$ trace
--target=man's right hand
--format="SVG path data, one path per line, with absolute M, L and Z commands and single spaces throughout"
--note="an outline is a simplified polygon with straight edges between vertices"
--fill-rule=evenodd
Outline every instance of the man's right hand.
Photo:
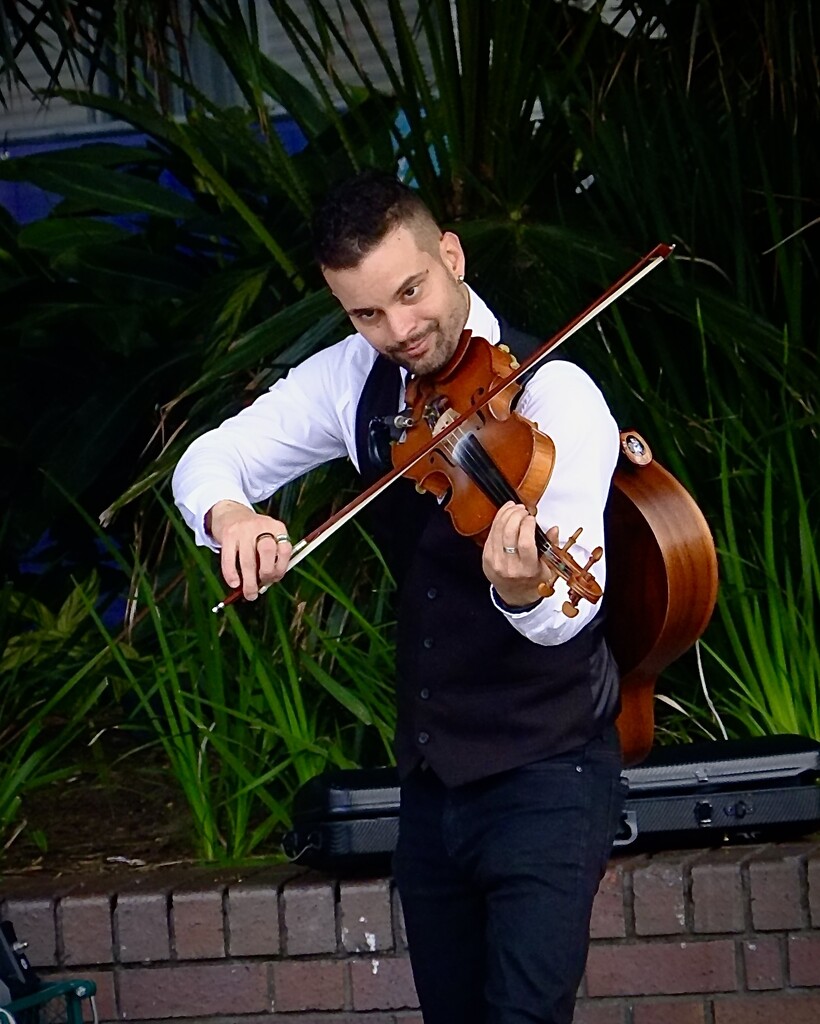
M 221 547 L 221 570 L 227 585 L 233 589 L 241 585 L 244 598 L 252 602 L 258 596 L 260 588 L 279 581 L 286 572 L 292 549 L 285 524 L 269 516 L 261 515 L 239 502 L 224 500 L 216 503 L 206 516 L 206 526 L 211 536 Z

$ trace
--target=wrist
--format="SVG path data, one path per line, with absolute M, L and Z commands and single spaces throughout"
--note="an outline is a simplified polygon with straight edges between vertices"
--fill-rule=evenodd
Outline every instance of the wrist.
M 503 611 L 512 614 L 518 614 L 532 610 L 541 602 L 542 598 L 537 595 L 534 600 L 527 601 L 520 599 L 513 601 L 505 599 L 498 591 L 495 586 L 491 586 L 494 600 L 498 607 Z

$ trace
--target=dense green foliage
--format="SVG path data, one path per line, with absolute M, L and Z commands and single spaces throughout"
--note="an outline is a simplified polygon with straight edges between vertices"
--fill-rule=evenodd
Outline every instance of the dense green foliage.
M 16 492 L 4 516 L 5 571 L 20 592 L 30 588 L 14 566 L 49 524 L 72 552 L 92 533 L 70 503 L 105 517 L 127 558 L 131 589 L 144 613 L 125 647 L 111 640 L 118 687 L 137 695 L 138 713 L 154 725 L 199 821 L 203 856 L 246 853 L 283 819 L 292 786 L 323 763 L 383 756 L 390 721 L 383 690 L 390 673 L 384 578 L 378 559 L 358 533 L 333 540 L 322 559 L 327 579 L 300 577 L 250 630 L 234 614 L 221 634 L 196 605 L 208 568 L 193 551 L 169 543 L 166 509 L 154 497 L 185 444 L 347 328 L 311 264 L 305 221 L 328 184 L 367 164 L 397 167 L 466 243 L 469 279 L 510 321 L 547 337 L 658 240 L 676 243 L 675 257 L 575 340 L 569 353 L 599 379 L 619 420 L 649 436 L 656 454 L 693 489 L 715 532 L 723 565 L 719 610 L 707 634 L 706 680 L 730 730 L 820 732 L 818 713 L 816 491 L 818 286 L 818 130 L 820 119 L 815 20 L 808 0 L 727 5 L 710 2 L 624 4 L 620 24 L 567 4 L 423 0 L 411 19 L 397 0 L 386 0 L 395 47 L 387 46 L 363 0 L 352 0 L 343 26 L 333 4 L 310 0 L 307 18 L 282 0 L 267 3 L 305 64 L 308 89 L 261 52 L 256 19 L 231 0 L 191 3 L 197 29 L 229 70 L 245 103 L 221 109 L 189 77 L 173 4 L 127 4 L 76 4 L 76 30 L 60 36 L 65 51 L 101 63 L 107 51 L 95 47 L 102 29 L 128 69 L 117 99 L 80 88 L 63 94 L 134 125 L 146 146 L 94 146 L 0 162 L 2 178 L 32 182 L 63 197 L 48 218 L 23 228 L 0 216 L 0 292 L 6 312 L 0 330 L 7 369 L 0 386 L 1 470 Z M 345 467 L 335 467 L 283 495 L 281 508 L 296 535 L 353 486 Z M 693 717 L 665 722 L 672 737 L 711 727 L 692 661 L 685 658 L 661 683 Z M 272 111 L 285 110 L 304 135 L 304 149 L 287 155 Z M 352 40 L 354 26 L 378 53 L 380 89 Z M 172 88 L 187 97 L 184 121 L 163 113 Z M 7 41 L 26 36 L 23 7 L 3 28 Z M 142 36 L 127 29 L 137 6 L 147 18 Z M 71 588 L 52 575 L 52 602 L 62 602 Z M 60 20 L 61 5 L 43 4 L 43 17 Z M 142 49 L 152 30 L 165 44 Z

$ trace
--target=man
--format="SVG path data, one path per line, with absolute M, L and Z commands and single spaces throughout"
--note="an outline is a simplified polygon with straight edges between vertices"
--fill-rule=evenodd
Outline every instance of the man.
M 559 580 L 554 596 L 541 599 L 537 586 L 547 577 L 535 546 L 536 518 L 544 530 L 557 526 L 563 538 L 582 525 L 587 551 L 603 543 L 603 513 L 618 449 L 618 430 L 598 389 L 581 370 L 557 359 L 539 368 L 523 392 L 517 409 L 556 442 L 555 470 L 533 518 L 524 506 L 508 502 L 498 511 L 483 549 L 456 533 L 444 508 L 403 479 L 384 493 L 376 533 L 398 579 L 397 689 L 399 710 L 396 752 L 402 783 L 400 832 L 395 862 L 414 976 L 426 1024 L 569 1024 L 587 952 L 591 904 L 607 860 L 620 810 L 620 754 L 613 721 L 617 708 L 617 671 L 604 639 L 601 608 L 584 601 L 574 619 L 561 612 L 567 589 Z M 401 411 L 406 374 L 427 375 L 447 365 L 465 328 L 495 344 L 501 340 L 498 320 L 464 281 L 465 257 L 456 234 L 441 231 L 417 195 L 388 175 L 367 171 L 333 191 L 314 219 L 315 251 L 326 281 L 357 332 L 305 361 L 239 415 L 194 442 L 177 467 L 174 480 L 176 500 L 199 542 L 220 550 L 225 582 L 253 601 L 262 585 L 282 579 L 292 549 L 285 523 L 251 508 L 297 475 L 331 458 L 349 456 L 367 483 L 385 471 L 373 427 Z M 605 584 L 604 558 L 594 573 Z

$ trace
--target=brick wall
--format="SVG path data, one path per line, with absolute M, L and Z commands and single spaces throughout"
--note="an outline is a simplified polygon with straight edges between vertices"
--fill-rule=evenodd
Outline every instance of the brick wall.
M 50 881 L 4 878 L 2 916 L 13 920 L 34 964 L 43 976 L 90 977 L 97 982 L 100 1019 L 215 1024 L 421 1024 L 407 957 L 400 905 L 389 879 L 339 880 L 290 868 L 220 872 L 190 869 Z M 576 1024 L 812 1024 L 820 1023 L 820 843 L 817 838 L 798 843 L 613 857 L 595 903 L 590 954 L 575 1019 Z

